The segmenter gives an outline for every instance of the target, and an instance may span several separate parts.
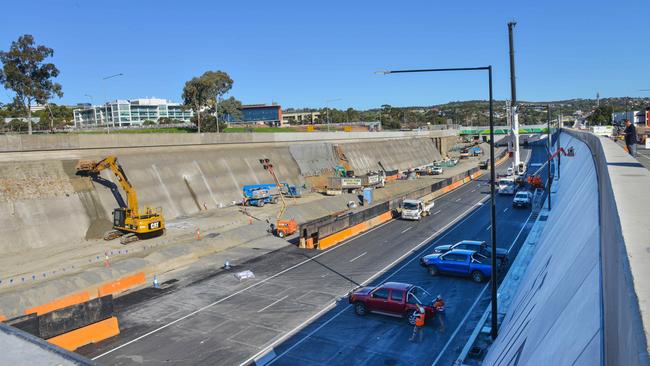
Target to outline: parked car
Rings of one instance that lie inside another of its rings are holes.
[[[459,249],[455,249],[443,254],[431,254],[420,258],[420,264],[427,269],[432,276],[436,276],[442,274],[456,275],[470,277],[475,283],[483,282],[486,278],[490,278],[492,272],[492,268],[490,264],[490,258],[471,250]]]
[[[532,202],[532,193],[528,191],[518,191],[515,195],[512,202],[512,206],[515,207],[530,207]]]
[[[461,241],[451,245],[442,245],[436,246],[433,250],[433,254],[440,254],[445,253],[451,250],[458,249],[471,250],[476,252],[488,258],[491,258],[491,245],[488,245],[485,241],[465,240]],[[507,265],[508,261],[509,251],[506,249],[497,247],[496,250],[497,258],[501,266]]]
[[[418,306],[424,307],[427,320],[431,319],[435,316],[435,311],[432,305],[435,299],[432,295],[422,288],[412,284],[393,282],[387,282],[376,287],[368,286],[358,288],[348,293],[348,302],[354,306],[355,313],[360,316],[364,316],[371,312],[378,313],[391,316],[404,317],[408,320],[409,324],[414,325]]]
[[[488,167],[490,163],[490,159],[488,158],[486,159],[484,159],[479,162],[479,168],[482,169],[488,169]]]
[[[429,174],[434,175],[438,175],[443,174],[443,168],[439,166],[432,166],[430,170],[431,173]]]

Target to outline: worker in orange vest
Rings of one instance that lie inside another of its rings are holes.
[[[412,334],[409,341],[414,342],[417,336],[419,342],[421,342],[423,338],[423,334],[425,322],[425,310],[422,306],[418,306],[418,311],[415,317],[415,323]]]
[[[435,316],[439,319],[440,327],[440,331],[443,332],[445,331],[445,303],[441,296],[442,295],[438,295],[435,300],[433,304],[433,306],[435,310]]]

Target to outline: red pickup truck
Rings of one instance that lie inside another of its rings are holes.
[[[423,306],[425,310],[426,318],[431,319],[435,316],[435,311],[432,305],[434,300],[433,296],[421,287],[410,284],[394,282],[388,282],[376,287],[361,287],[351,291],[348,295],[348,299],[349,303],[354,305],[355,313],[358,315],[363,316],[371,312],[392,316],[405,317],[411,325],[415,325],[415,317],[418,305]]]

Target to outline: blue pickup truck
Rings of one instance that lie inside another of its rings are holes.
[[[427,255],[420,258],[420,264],[428,270],[431,275],[436,276],[439,274],[445,274],[469,277],[476,282],[483,282],[486,278],[490,278],[492,271],[489,258],[475,251],[462,249],[454,249],[443,254],[436,253]]]

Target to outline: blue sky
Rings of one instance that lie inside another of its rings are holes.
[[[514,19],[518,22],[515,37],[518,84],[518,99],[539,101],[602,96],[650,96],[639,89],[650,89],[650,31],[647,0],[600,1],[452,1],[138,1],[24,0],[5,3],[0,48],[4,50],[21,34],[31,33],[39,43],[55,49],[53,61],[62,71],[58,79],[66,95],[56,103],[74,104],[93,100],[96,104],[108,99],[155,96],[180,101],[183,82],[208,70],[224,70],[236,81],[231,93],[246,104],[278,102],[285,107],[323,107],[328,99],[342,99],[330,105],[339,108],[372,108],[384,104],[400,106],[437,104],[449,101],[487,98],[485,74],[446,74],[376,75],[374,71],[384,69],[494,65],[495,99],[509,98],[507,21]],[[0,89],[0,101],[9,102],[12,93]],[[117,73],[125,75],[102,82],[102,77]]]

